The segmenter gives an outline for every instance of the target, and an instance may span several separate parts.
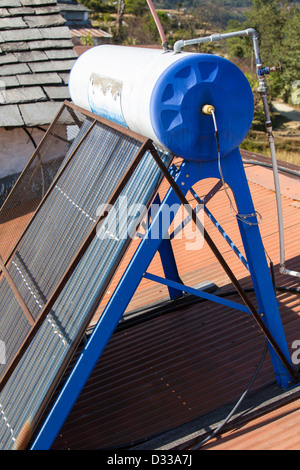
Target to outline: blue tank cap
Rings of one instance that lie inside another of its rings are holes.
[[[171,64],[160,76],[153,89],[150,102],[150,113],[151,123],[158,140],[172,153],[187,160],[207,161],[218,158],[215,136],[215,131],[212,116],[203,114],[202,109],[203,105],[208,104],[214,106],[219,136],[220,154],[224,156],[239,146],[246,136],[252,123],[254,110],[254,101],[252,91],[247,79],[240,69],[230,61],[219,56],[208,54],[192,54],[183,56],[179,60]]]

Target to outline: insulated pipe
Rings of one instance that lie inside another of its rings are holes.
[[[252,37],[253,44],[256,60],[257,66],[262,66],[261,61],[259,49],[258,39],[258,35],[256,30],[252,28],[248,28],[248,29],[240,31],[225,33],[221,34],[219,33],[213,34],[209,36],[193,39],[187,40],[180,40],[175,43],[173,48],[175,53],[179,53],[184,46],[198,44],[208,42],[213,42],[234,37],[247,36]]]

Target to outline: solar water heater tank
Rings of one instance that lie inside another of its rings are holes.
[[[203,106],[209,104],[214,107],[218,130],[221,156],[226,155],[239,146],[247,134],[252,123],[254,108],[253,95],[247,79],[240,69],[225,58],[211,54],[165,52],[161,50],[109,45],[101,45],[90,49],[79,57],[71,70],[69,85],[71,99],[76,105],[124,126],[142,135],[150,138],[159,146],[187,160],[207,161],[216,159],[218,155],[214,136],[215,130],[212,117],[203,113]]]

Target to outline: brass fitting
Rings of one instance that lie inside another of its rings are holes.
[[[212,114],[212,110],[214,113],[215,109],[214,106],[213,106],[209,104],[206,104],[202,106],[202,113],[203,113],[207,115],[208,115]]]

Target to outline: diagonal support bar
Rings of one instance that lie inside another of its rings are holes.
[[[236,309],[249,314],[250,312],[249,308],[246,306],[212,294],[184,285],[178,283],[169,279],[165,279],[161,277],[148,272],[146,272],[143,277],[152,281],[171,287],[175,288],[180,288],[184,291],[201,298],[221,304],[228,307]]]
[[[228,235],[215,218],[206,206],[204,200],[202,201],[195,191],[191,188],[190,191],[197,202],[204,205],[204,210],[205,212],[212,222],[216,227],[233,251],[244,265],[249,272],[249,266],[247,261],[240,251],[230,238]]]
[[[2,271],[12,290],[19,304],[23,311],[31,326],[33,327],[35,323],[35,320],[31,314],[31,313],[27,307],[20,293],[15,285],[13,280],[10,275],[9,271],[7,269],[3,260],[1,256],[0,257],[0,268]]]

